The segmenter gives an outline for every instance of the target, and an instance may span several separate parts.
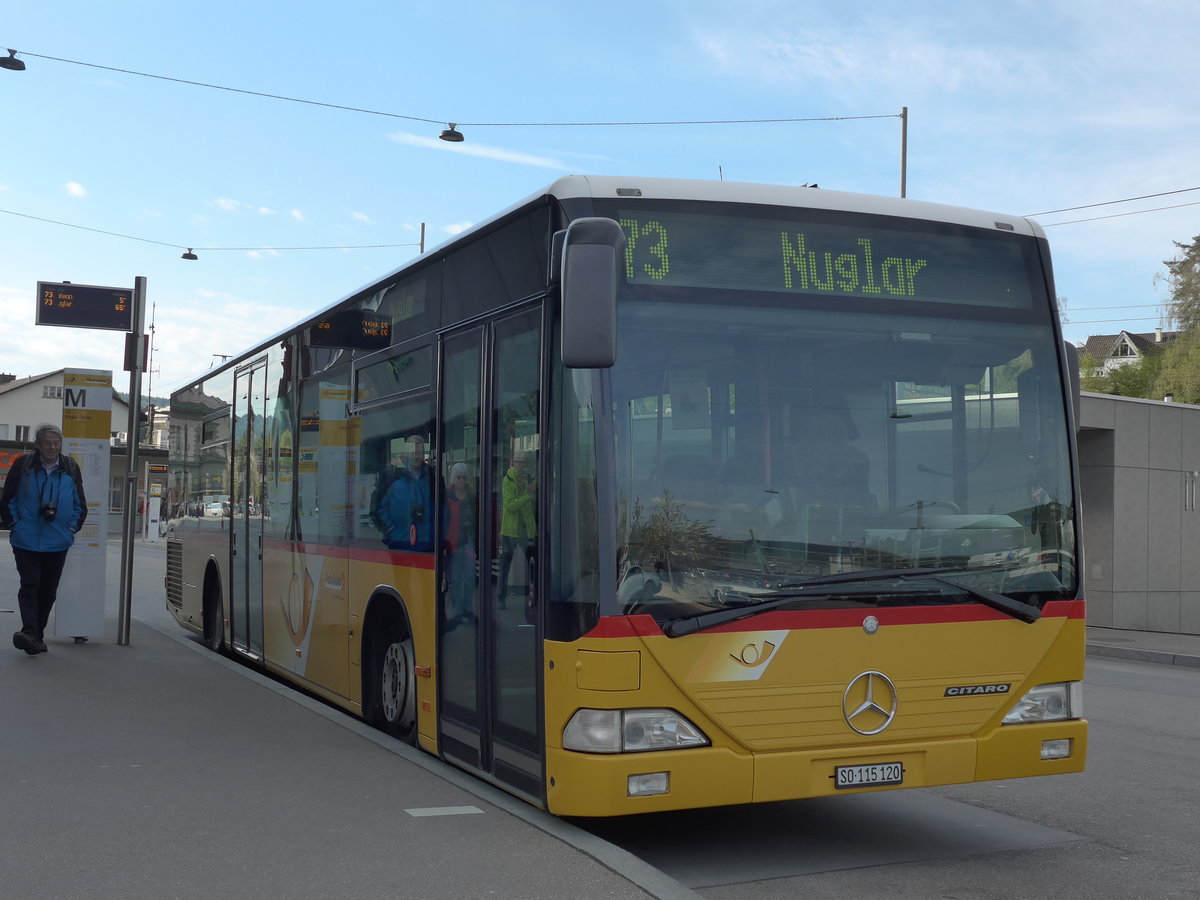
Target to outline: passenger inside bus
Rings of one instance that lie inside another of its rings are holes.
[[[475,605],[476,571],[477,497],[469,468],[464,462],[454,463],[451,470],[443,507],[443,547],[446,554],[446,592],[448,596],[447,627],[451,628],[476,620]]]
[[[383,541],[390,549],[427,551],[432,549],[432,496],[433,470],[424,459],[425,438],[420,435],[411,435],[406,440],[406,448],[399,458],[395,476],[380,500],[377,515],[383,535]]]

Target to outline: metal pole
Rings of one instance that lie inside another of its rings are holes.
[[[423,255],[425,251],[425,237],[426,223],[422,222],[420,228],[420,233],[419,254]]]
[[[145,363],[143,334],[145,321],[144,311],[146,288],[146,277],[136,276],[133,295],[131,351],[128,355],[130,368],[129,411],[127,430],[127,468],[123,515],[122,563],[117,643],[123,646],[129,644],[134,543],[136,527],[138,432],[141,389],[141,373]]]
[[[906,198],[907,163],[908,123],[908,107],[902,107],[900,116],[902,124],[901,145],[900,184],[900,198]]]

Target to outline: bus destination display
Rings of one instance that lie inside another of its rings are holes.
[[[37,282],[36,324],[82,328],[102,329],[129,332],[132,328],[132,289],[63,283]]]
[[[342,310],[319,319],[310,331],[309,343],[313,346],[331,348],[347,348],[372,350],[385,348],[390,345],[391,321],[376,312],[359,310]]]
[[[849,224],[625,209],[619,212],[619,222],[625,234],[624,273],[627,283],[883,299],[963,303],[1028,309],[1037,275],[1029,259],[1033,241],[1014,240],[1012,236],[949,226],[933,230],[878,227],[866,216],[861,223]]]

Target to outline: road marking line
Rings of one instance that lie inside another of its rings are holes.
[[[403,810],[411,816],[416,817],[482,814],[483,810],[474,806],[455,806],[449,807],[415,808]]]

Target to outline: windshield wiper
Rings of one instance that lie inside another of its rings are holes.
[[[889,570],[861,573],[841,573],[783,585],[781,589],[765,595],[763,600],[753,605],[713,611],[668,621],[662,629],[667,637],[679,637],[781,607],[800,599],[815,601],[843,598],[857,594],[870,595],[924,593],[918,589],[866,588],[855,590],[840,587],[837,591],[820,590],[830,585],[889,580],[931,580],[964,592],[976,601],[1027,623],[1032,623],[1041,617],[1041,610],[1037,607],[982,588],[971,587],[945,577],[949,574],[968,574],[1007,566],[989,567],[933,567]]]

